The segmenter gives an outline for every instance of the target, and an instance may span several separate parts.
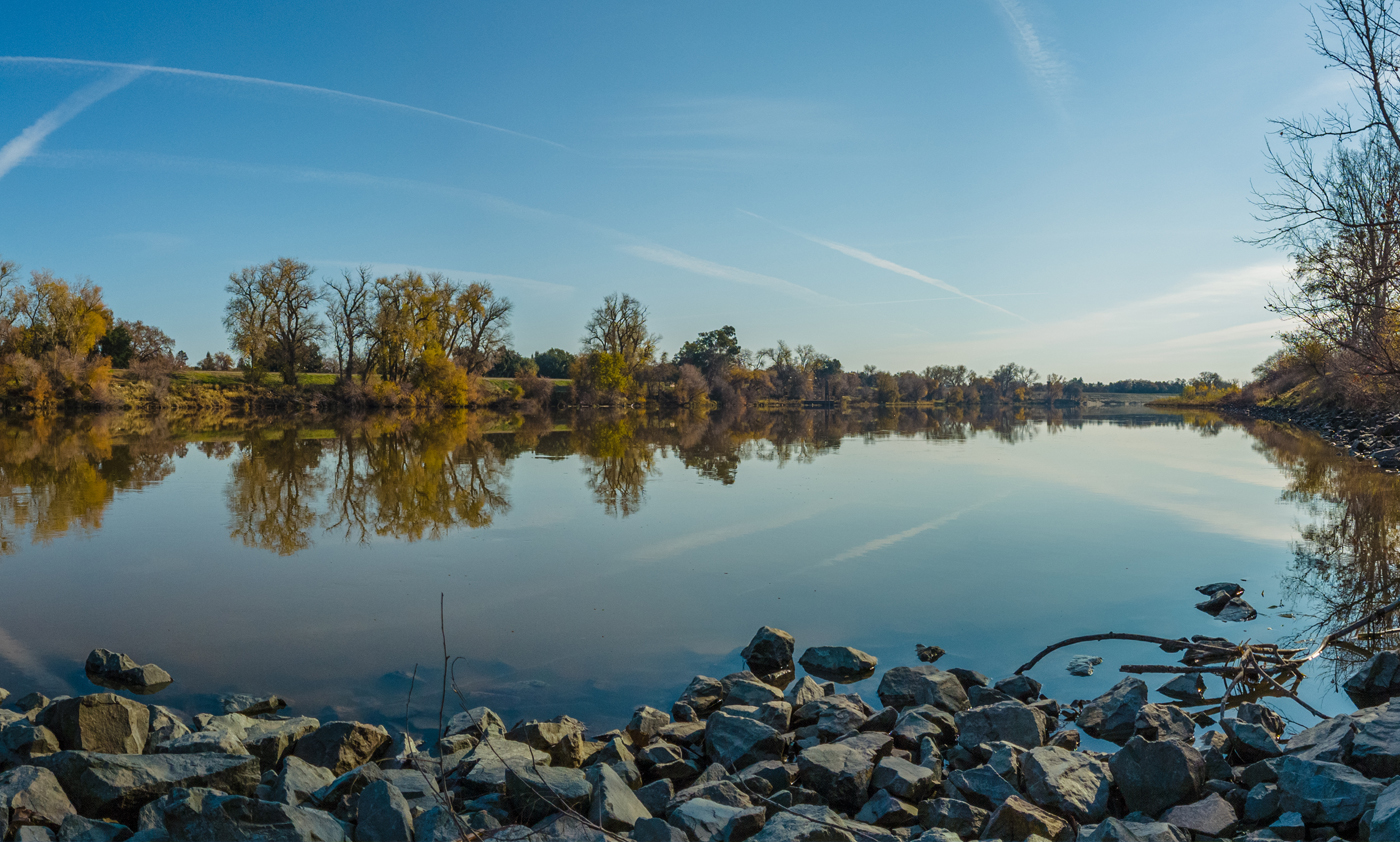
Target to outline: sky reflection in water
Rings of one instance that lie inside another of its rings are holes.
[[[81,669],[88,650],[104,646],[168,668],[177,683],[151,700],[198,713],[221,691],[274,692],[292,697],[298,714],[402,723],[410,673],[419,664],[413,726],[434,726],[440,677],[439,593],[445,594],[447,638],[462,689],[508,718],[573,714],[601,731],[646,702],[665,709],[696,672],[718,676],[743,668],[737,653],[761,624],[794,633],[799,645],[852,645],[879,656],[882,669],[915,661],[915,642],[945,647],[944,667],[967,666],[999,678],[1055,639],[1110,630],[1169,636],[1208,634],[1267,641],[1307,638],[1395,598],[1398,480],[1339,457],[1312,436],[1263,422],[1236,424],[1205,414],[1138,411],[1114,414],[968,417],[919,411],[882,416],[759,413],[707,419],[616,416],[520,418],[468,414],[261,426],[209,419],[177,421],[114,417],[0,427],[0,685],[17,694],[93,692]],[[1115,642],[1077,646],[1048,657],[1033,673],[1057,699],[1091,698],[1118,680],[1120,663],[1168,663],[1168,656],[1147,645]],[[1240,580],[1261,617],[1247,624],[1223,624],[1194,609],[1196,584]],[[1327,711],[1351,710],[1331,679],[1366,653],[1340,651],[1303,684],[1305,697]],[[1094,677],[1071,678],[1063,667],[1075,653],[1105,657]],[[1302,723],[1308,716],[1286,700],[1277,707]],[[873,702],[876,681],[854,685]]]

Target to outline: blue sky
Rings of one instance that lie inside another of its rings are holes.
[[[1316,111],[1347,97],[1346,80],[1307,49],[1308,8],[1281,2],[1046,3],[1038,0],[977,2],[797,3],[5,3],[0,12],[0,161],[0,256],[100,284],[118,316],[160,325],[194,358],[227,345],[220,323],[227,274],[245,265],[295,255],[328,277],[350,266],[438,269],[461,278],[488,278],[517,304],[513,330],[518,351],[576,347],[587,315],[607,292],[628,291],[646,304],[668,351],[700,332],[732,323],[745,347],[808,342],[854,369],[868,363],[895,370],[958,362],[982,371],[1008,360],[1085,379],[1185,376],[1207,368],[1239,378],[1278,345],[1264,298],[1285,276],[1286,256],[1237,241],[1256,232],[1249,189],[1270,184],[1262,156],[1270,119]]]

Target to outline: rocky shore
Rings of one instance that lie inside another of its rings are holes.
[[[1027,840],[1400,840],[1400,699],[1400,654],[1377,654],[1346,686],[1361,708],[1285,738],[1283,718],[1265,705],[1241,703],[1213,730],[1201,732],[1185,708],[1205,691],[1199,676],[1177,676],[1156,690],[1130,676],[1095,700],[1069,705],[1041,695],[1041,684],[1025,674],[993,680],[974,671],[923,664],[885,670],[872,701],[837,686],[873,675],[876,658],[848,647],[810,647],[794,665],[795,641],[781,630],[763,627],[742,654],[749,670],[717,678],[696,676],[668,711],[640,706],[625,728],[594,735],[572,717],[507,724],[484,706],[453,714],[432,746],[380,726],[281,715],[286,703],[276,697],[227,697],[219,713],[183,714],[110,692],[51,700],[33,692],[0,708],[0,840],[454,840],[463,838],[501,842],[949,842],[972,839]],[[162,670],[101,649],[89,661],[89,670],[153,687],[170,678]],[[1081,747],[1081,733],[1121,747],[1108,753]],[[940,657],[941,650],[924,646],[920,657]]]
[[[1391,471],[1400,470],[1400,413],[1368,413],[1352,409],[1340,409],[1323,407],[1293,408],[1252,406],[1229,406],[1219,408],[1223,413],[1286,423],[1312,431],[1350,455],[1375,462],[1380,468]]]

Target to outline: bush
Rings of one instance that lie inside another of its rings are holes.
[[[425,397],[444,406],[455,407],[469,406],[475,397],[476,389],[472,378],[446,355],[441,348],[431,344],[424,352],[419,362],[413,384]]]

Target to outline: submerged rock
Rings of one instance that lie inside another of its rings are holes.
[[[1203,701],[1206,688],[1204,680],[1200,674],[1181,675],[1167,682],[1157,689],[1158,693],[1173,699],[1190,703],[1198,703]]]
[[[922,644],[915,644],[916,655],[920,661],[927,663],[934,663],[946,654],[945,650],[937,646],[926,646]]]
[[[1344,690],[1358,708],[1380,705],[1400,694],[1400,653],[1395,650],[1387,650],[1376,654],[1366,661],[1343,685]]]
[[[799,662],[808,673],[821,678],[842,683],[849,683],[866,678],[873,674],[878,662],[875,657],[862,651],[849,647],[826,646],[809,648],[803,654]]]
[[[1076,676],[1083,677],[1092,676],[1095,667],[1103,662],[1102,658],[1096,656],[1079,655],[1071,657],[1066,668],[1069,673]]]
[[[766,626],[762,626],[748,645],[741,651],[741,656],[750,669],[759,676],[781,673],[793,670],[793,656],[795,648],[795,639],[785,631]]]
[[[154,664],[138,665],[135,660],[124,654],[112,652],[105,649],[95,649],[89,655],[85,664],[85,671],[89,679],[98,685],[128,690],[138,694],[148,694],[158,692],[173,683],[169,673]]]
[[[1243,595],[1243,588],[1238,583],[1230,582],[1220,582],[1199,586],[1195,588],[1199,593],[1208,596],[1213,596],[1218,593],[1225,592],[1228,598]]]

